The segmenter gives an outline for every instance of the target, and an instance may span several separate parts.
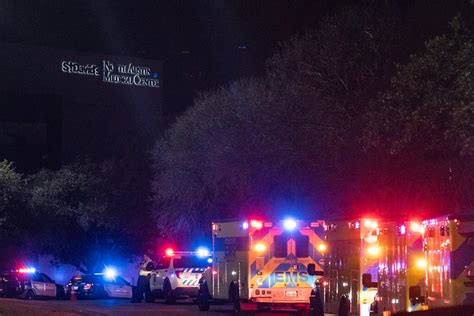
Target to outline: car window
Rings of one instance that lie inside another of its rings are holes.
[[[32,274],[25,274],[25,278],[27,279],[31,279],[33,281],[40,282],[44,282],[40,273],[34,273]]]
[[[124,280],[124,279],[120,277],[116,277],[115,282],[118,285],[128,285],[128,282]]]
[[[209,264],[207,260],[209,258],[201,258],[194,256],[184,256],[182,257],[177,257],[173,258],[173,267],[176,268],[204,268],[208,266],[209,266]]]
[[[54,283],[46,274],[42,273],[40,273],[41,278],[43,282],[48,283]]]
[[[309,237],[304,235],[303,235],[293,238],[295,239],[296,247],[296,256],[299,258],[304,258],[309,257]]]
[[[277,235],[279,236],[274,236],[274,256],[277,258],[286,258],[287,256],[287,237],[283,235]]]
[[[13,276],[8,274],[1,274],[0,277],[0,282],[10,282],[8,281],[13,280]]]
[[[163,257],[165,258],[161,258],[161,259],[158,263],[156,267],[156,269],[164,269],[169,268],[170,264],[170,262],[171,258],[167,257]]]

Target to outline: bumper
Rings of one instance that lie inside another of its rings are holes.
[[[269,288],[265,289],[259,288],[261,289],[251,289],[250,294],[250,301],[257,303],[273,304],[278,305],[283,305],[287,304],[295,306],[296,305],[309,305],[310,300],[311,288]]]
[[[192,297],[194,298],[198,296],[199,287],[178,287],[173,290],[174,295],[177,296],[188,297]]]

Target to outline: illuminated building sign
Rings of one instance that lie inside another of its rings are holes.
[[[153,72],[151,68],[137,65],[131,63],[127,64],[115,64],[108,60],[102,60],[102,68],[95,64],[83,64],[73,61],[62,61],[61,66],[62,72],[66,73],[102,77],[102,81],[107,83],[158,88],[160,87],[160,82],[158,78],[158,72]]]
[[[99,67],[96,65],[92,64],[82,65],[76,62],[70,61],[63,61],[61,64],[61,68],[63,72],[70,73],[85,75],[99,76]]]

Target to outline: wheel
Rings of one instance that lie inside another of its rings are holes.
[[[27,300],[31,300],[35,299],[35,295],[33,291],[31,290],[30,290],[26,293],[25,298]]]
[[[152,291],[149,291],[145,292],[145,302],[148,303],[153,303],[155,300],[155,295]]]
[[[176,299],[174,295],[173,294],[170,282],[168,281],[170,280],[166,280],[164,284],[163,291],[164,300],[166,304],[174,304],[176,301]]]

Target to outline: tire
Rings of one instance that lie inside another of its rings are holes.
[[[166,304],[174,304],[176,303],[176,299],[174,295],[173,294],[170,282],[168,281],[170,280],[165,280],[163,291],[164,300]]]
[[[151,291],[146,291],[144,297],[145,295],[145,302],[148,303],[154,303],[155,301],[155,294]]]
[[[30,290],[26,293],[25,298],[27,300],[34,300],[36,295],[34,293],[32,290]]]

